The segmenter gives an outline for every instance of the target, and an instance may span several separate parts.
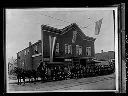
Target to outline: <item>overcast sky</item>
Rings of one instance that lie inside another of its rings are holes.
[[[7,9],[6,12],[6,57],[8,58],[12,57],[12,56],[16,58],[16,53],[29,46],[29,42],[35,43],[36,42],[39,40],[41,40],[41,25],[44,24],[55,27],[59,29],[61,29],[71,24],[72,23],[77,23],[81,29],[85,34],[85,35],[96,38],[95,43],[95,53],[98,53],[102,51],[100,50],[109,51],[113,51],[114,49],[114,32],[113,15],[112,10],[67,10],[61,10],[55,9],[54,11],[50,9],[51,10],[44,8],[46,9]],[[101,19],[102,17],[103,19],[100,32],[100,34],[99,35],[95,35],[95,22]],[[85,27],[88,26],[87,28],[82,28]]]

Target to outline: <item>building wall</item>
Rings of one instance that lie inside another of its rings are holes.
[[[77,33],[76,42],[74,43],[72,43],[73,34],[73,30],[74,31],[82,32],[76,28],[72,27],[73,28],[69,28],[68,32],[64,33],[63,35],[57,34],[55,34],[55,30],[56,32],[59,31],[53,28],[51,28],[51,29],[46,27],[44,28],[45,30],[45,32],[42,28],[43,36],[43,58],[49,58],[50,56],[50,48],[49,39],[49,35],[57,37],[56,38],[56,39],[54,51],[54,57],[62,57],[67,58],[76,56],[79,57],[88,57],[86,54],[86,47],[91,47],[91,55],[90,57],[94,57],[95,52],[94,49],[94,41],[83,40],[83,38],[79,35]],[[35,43],[30,45],[25,49],[17,53],[17,56],[18,60],[17,58],[18,67],[22,68],[26,70],[32,70],[32,69],[36,70],[38,65],[42,59],[42,42],[40,39],[39,41]],[[72,46],[72,54],[65,54],[65,44],[73,45]],[[76,45],[82,46],[82,55],[76,55]],[[56,44],[57,43],[59,43],[59,53],[57,53],[55,52]],[[26,54],[25,56],[25,51],[26,51],[29,50],[29,54],[27,51]],[[37,47],[37,51],[35,53],[35,51]],[[49,33],[49,29],[52,31],[50,32]],[[19,55],[20,52],[20,57]],[[24,61],[24,65],[23,63]],[[21,58],[18,58],[19,57]]]
[[[95,54],[95,58],[98,60],[108,60],[116,58],[115,57],[115,52],[113,51],[109,51],[107,52],[97,53]]]
[[[28,48],[27,48],[23,50],[18,53],[17,54],[17,66],[20,68],[24,68],[22,69],[28,70],[32,68],[31,61],[31,50],[29,46]],[[25,56],[25,52],[26,50],[26,54]],[[29,53],[28,51],[29,49]]]
[[[37,62],[37,60],[33,58],[36,58],[31,56],[34,56],[32,55],[38,54],[42,52],[41,44],[41,40],[39,41],[34,44],[33,44],[25,49],[17,53],[17,66],[20,68],[22,68],[26,70],[32,70],[35,66]],[[38,53],[35,53],[35,46],[37,46],[37,49]],[[26,50],[26,54],[25,56],[25,52]],[[29,53],[28,51],[29,49]],[[20,57],[19,55],[20,53]],[[40,61],[39,59],[38,61]]]
[[[41,58],[42,60],[42,55],[38,56],[32,58],[33,69],[36,70],[37,70],[38,65],[39,66]]]
[[[42,46],[41,48],[42,44],[40,39],[39,41],[33,44],[31,48],[32,48],[32,52],[31,50],[32,54],[32,58],[31,56],[32,60],[31,64],[32,62],[32,69],[37,70],[37,68],[39,64],[42,59],[42,54],[41,56],[42,52]],[[36,48],[37,46],[37,52],[35,52]]]
[[[69,30],[70,31],[62,35],[57,37],[56,43],[59,43],[59,47],[60,53],[59,54],[55,52],[54,51],[55,55],[55,56],[66,57],[64,58],[69,57],[75,57],[73,56],[82,57],[88,57],[86,54],[86,47],[91,47],[91,56],[89,57],[94,57],[95,52],[94,49],[94,42],[92,41],[83,40],[80,35],[77,34],[76,41],[75,43],[72,43],[73,33],[73,31],[76,31],[81,32],[79,30],[72,28],[73,29]],[[73,45],[72,46],[72,54],[65,54],[65,44]],[[76,45],[82,46],[82,55],[76,55]]]
[[[43,31],[43,57],[45,58],[46,57],[50,57],[50,51],[49,38],[49,33],[45,31]]]

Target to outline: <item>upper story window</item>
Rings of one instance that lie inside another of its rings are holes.
[[[76,45],[76,55],[82,55],[82,46]]]
[[[35,45],[35,49],[37,52],[37,45]]]
[[[34,48],[34,53],[37,54],[38,54],[37,45],[35,45]]]
[[[25,64],[23,60],[22,62],[22,67],[24,67],[24,63]]]
[[[18,59],[20,59],[21,53],[18,53]]]
[[[82,55],[82,46],[79,46],[79,55]]]
[[[65,54],[69,53],[68,52],[68,44],[65,44]]]
[[[68,45],[68,54],[72,54],[72,46],[70,45]]]
[[[26,55],[26,50],[24,50],[24,55]]]
[[[76,45],[76,55],[80,54],[79,53],[79,45]]]
[[[72,54],[72,45],[66,44],[65,45],[65,54]]]
[[[87,56],[91,56],[91,47],[86,47],[86,54]]]
[[[28,55],[29,53],[29,48],[27,51]]]
[[[59,43],[56,43],[56,52],[59,53]]]

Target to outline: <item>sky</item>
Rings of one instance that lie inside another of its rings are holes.
[[[41,40],[41,26],[42,24],[51,26],[56,28],[61,29],[71,24],[72,23],[76,23],[81,29],[85,34],[85,35],[96,38],[95,43],[95,53],[99,53],[102,51],[100,50],[109,51],[113,51],[114,49],[114,31],[113,14],[112,10],[108,10],[100,8],[98,10],[92,9],[94,10],[78,10],[74,9],[70,10],[55,8],[54,9],[48,8],[42,8],[38,9],[6,9],[6,57],[7,59],[12,57],[16,58],[16,53],[20,51],[29,46],[29,42],[35,43],[36,42],[39,40]],[[99,35],[95,35],[95,22],[103,18],[101,27]],[[87,28],[82,28],[85,27],[88,26]],[[87,8],[83,8],[81,9],[85,9]]]

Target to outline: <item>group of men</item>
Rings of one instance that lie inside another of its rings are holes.
[[[84,66],[79,64],[67,66],[58,66],[60,65],[56,66],[50,66],[50,67],[46,65],[48,64],[44,64],[42,67],[42,71],[41,69],[43,80],[42,78],[43,81],[48,80],[46,81],[51,80],[49,81],[53,80],[51,81],[60,80],[75,79],[82,78],[86,77],[90,75],[89,72],[92,72],[93,69],[91,68],[87,68]]]
[[[96,76],[109,74],[114,72],[114,68],[113,64],[111,64],[104,66],[101,65],[97,66],[86,66],[86,67],[82,65],[78,64],[69,66],[61,66],[57,65],[59,66],[54,66],[48,67],[47,64],[44,63],[42,67],[41,73],[42,77],[42,80],[45,81],[50,81],[48,80],[52,81],[51,80],[53,81],[60,80],[75,79],[88,77],[92,76]]]
[[[105,66],[101,65],[95,66],[90,65],[88,66],[84,66],[80,64],[75,64],[64,66],[56,65],[58,66],[48,66],[45,62],[41,62],[37,69],[37,71],[33,71],[33,69],[30,73],[29,71],[16,70],[18,81],[18,83],[22,81],[21,80],[22,78],[25,83],[25,79],[26,77],[30,78],[34,78],[36,82],[36,80],[39,76],[43,82],[46,81],[51,81],[62,80],[73,79],[84,78],[88,77],[93,76],[105,75],[113,73],[115,70],[115,66],[114,66],[115,64],[113,62],[108,65],[103,65]]]

